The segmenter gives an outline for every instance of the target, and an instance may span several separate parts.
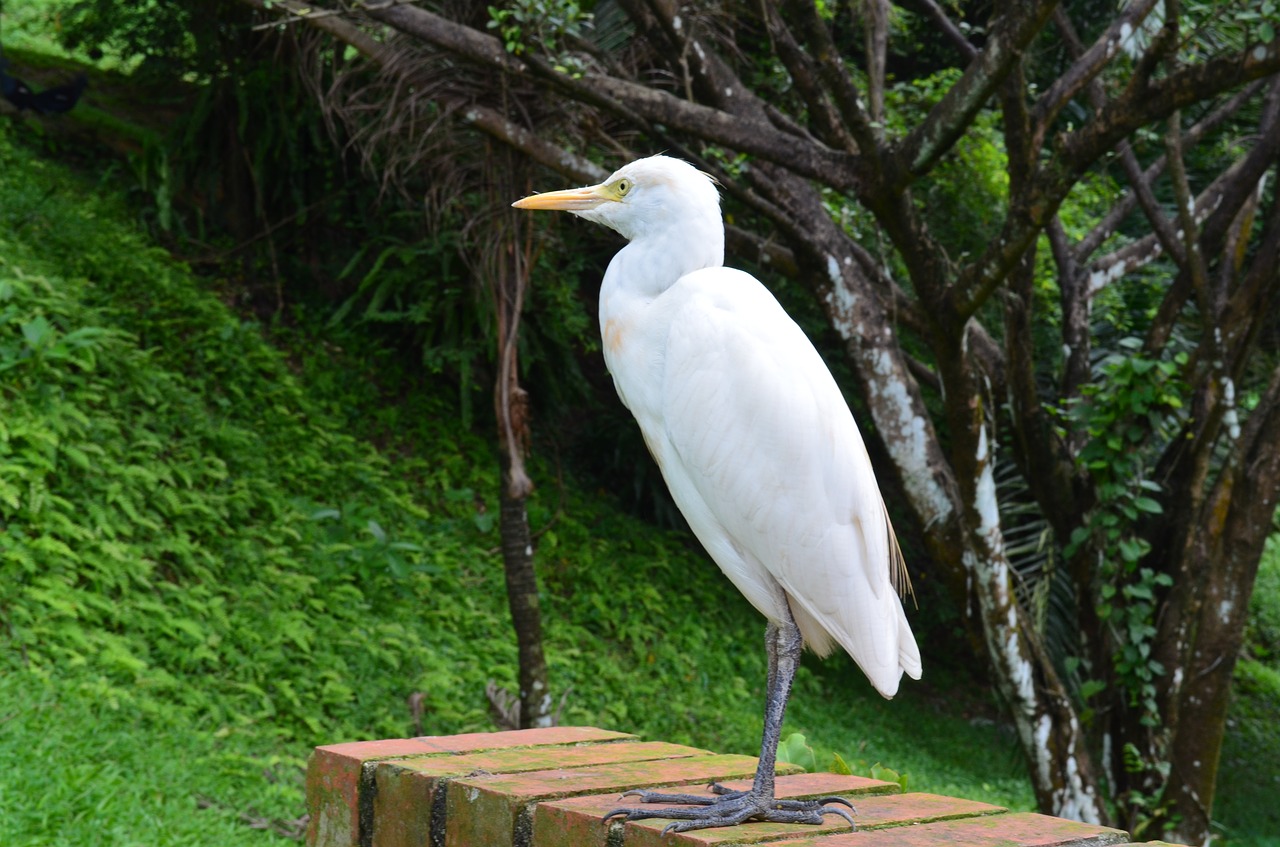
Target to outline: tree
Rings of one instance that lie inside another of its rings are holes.
[[[595,4],[593,19],[573,0],[521,0],[487,11],[468,3],[436,12],[394,0],[342,6],[244,0],[279,22],[316,27],[354,48],[445,116],[568,178],[595,181],[600,164],[666,148],[716,174],[747,227],[730,226],[730,254],[793,276],[811,291],[842,341],[868,424],[935,573],[974,614],[975,633],[1020,739],[1043,810],[1196,843],[1207,842],[1230,680],[1257,563],[1280,493],[1280,357],[1264,329],[1275,324],[1280,212],[1272,182],[1280,141],[1280,52],[1273,4],[1132,0],[1118,11],[1092,1],[1002,0],[947,10],[930,0],[859,4],[710,2],[682,7],[671,0],[623,0]],[[895,63],[911,71],[903,82],[890,84]]]
[[[473,266],[492,294],[497,332],[497,348],[494,398],[500,454],[501,480],[499,529],[507,592],[518,648],[518,708],[506,707],[508,728],[550,727],[556,721],[542,639],[541,615],[534,559],[534,541],[528,521],[527,501],[534,487],[525,463],[530,437],[529,398],[519,381],[519,331],[533,251],[519,217],[497,197],[489,197],[488,208],[499,212],[496,218],[480,217],[471,227],[487,226],[490,237],[468,237]],[[491,194],[517,191],[519,169],[509,154],[493,156],[487,169],[494,175],[489,181]],[[490,700],[496,709],[501,708],[502,698],[490,687]]]

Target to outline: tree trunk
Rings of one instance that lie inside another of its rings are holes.
[[[1210,820],[1233,671],[1240,650],[1249,601],[1262,552],[1280,497],[1280,370],[1274,370],[1271,383],[1238,436],[1239,448],[1203,501],[1196,523],[1186,535],[1185,558],[1205,575],[1200,585],[1175,592],[1168,605],[1168,618],[1187,622],[1170,626],[1165,650],[1182,652],[1181,661],[1164,685],[1164,710],[1175,717],[1168,758],[1172,765],[1161,823],[1172,827],[1164,837],[1190,844],[1208,844]]]
[[[519,676],[519,728],[547,727],[554,724],[546,663],[543,649],[539,597],[534,565],[532,539],[528,523],[526,506],[527,490],[512,479],[510,462],[507,452],[503,449],[502,462],[503,482],[501,494],[500,531],[508,601],[517,640]]]
[[[552,726],[553,718],[547,669],[543,649],[539,599],[532,542],[525,501],[534,488],[525,468],[525,453],[530,434],[528,394],[518,384],[518,333],[528,275],[527,256],[519,242],[519,225],[511,221],[509,226],[498,226],[497,249],[483,259],[495,301],[498,335],[498,363],[495,390],[495,410],[498,429],[502,480],[500,522],[501,544],[509,606],[517,639],[519,676],[519,725],[522,729]],[[510,222],[512,212],[504,213]]]

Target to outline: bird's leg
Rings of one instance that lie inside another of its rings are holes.
[[[674,821],[663,830],[680,832],[712,827],[729,826],[752,820],[785,823],[821,824],[825,814],[837,814],[853,825],[849,801],[838,797],[829,797],[818,800],[776,800],[775,795],[775,766],[783,719],[803,646],[803,640],[796,622],[789,620],[779,624],[770,622],[766,631],[766,645],[769,669],[763,731],[760,757],[752,788],[747,791],[731,791],[716,783],[710,787],[715,796],[664,793],[642,790],[629,791],[626,796],[637,796],[642,803],[672,803],[698,806],[700,808],[620,808],[605,814],[605,819],[620,817],[627,821],[654,818],[668,818]],[[847,809],[830,804],[842,804]]]

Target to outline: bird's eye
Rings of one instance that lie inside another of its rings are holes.
[[[616,190],[619,197],[624,196],[632,189],[632,182],[628,179],[620,179],[616,184]]]

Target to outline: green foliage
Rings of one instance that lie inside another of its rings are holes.
[[[786,736],[780,743],[778,749],[778,761],[796,765],[811,773],[822,771],[844,774],[853,774],[854,770],[839,753],[832,753],[830,761],[824,765],[819,765],[817,755],[812,747],[807,743],[805,735],[797,732]],[[896,783],[906,792],[909,777],[879,763],[868,765],[862,761],[859,773],[873,779]]]
[[[566,52],[566,47],[573,42],[582,42],[584,30],[590,26],[593,14],[584,10],[578,0],[512,0],[506,8],[489,5],[487,28],[495,31],[509,53],[521,55],[530,50],[536,53],[555,58],[557,71],[578,76],[586,69],[580,58]]]
[[[952,252],[952,258],[958,262],[966,255],[980,256],[998,231],[1005,215],[1009,190],[1007,162],[998,115],[993,111],[984,111],[978,115],[971,130],[964,135],[936,168],[911,191],[936,240]],[[895,84],[886,93],[887,123],[895,132],[904,134],[919,123],[925,115],[957,81],[961,73],[958,68],[950,68],[932,75]]]
[[[1069,411],[1071,422],[1088,433],[1089,439],[1077,458],[1093,477],[1098,498],[1084,525],[1075,529],[1063,553],[1069,558],[1079,555],[1098,556],[1096,608],[1099,618],[1109,626],[1115,648],[1112,671],[1129,692],[1130,704],[1142,710],[1144,725],[1154,727],[1160,724],[1154,679],[1165,672],[1160,663],[1151,658],[1158,592],[1172,584],[1171,576],[1143,563],[1151,545],[1139,534],[1142,517],[1162,513],[1159,484],[1149,478],[1144,449],[1152,438],[1168,432],[1186,391],[1177,378],[1184,356],[1178,353],[1170,360],[1153,360],[1141,356],[1141,340],[1130,338],[1120,342],[1121,351],[1099,364],[1099,379],[1081,390],[1084,400]]]
[[[1246,637],[1246,643],[1252,656],[1280,670],[1280,532],[1274,534],[1268,539],[1261,558],[1250,604],[1250,614]]]
[[[301,757],[255,750],[242,739],[218,735],[170,712],[140,714],[98,698],[77,671],[66,670],[58,680],[43,680],[31,673],[0,673],[0,700],[3,704],[4,732],[0,733],[0,760],[10,763],[0,781],[5,798],[5,812],[0,817],[0,842],[9,847],[45,847],[50,844],[105,845],[112,847],[158,847],[162,845],[216,845],[228,847],[285,843],[247,824],[289,832],[298,829]]]
[[[1233,697],[1220,762],[1214,828],[1232,845],[1256,845],[1260,847],[1275,847],[1280,829],[1280,809],[1274,801],[1276,776],[1280,771],[1280,734],[1274,730],[1280,723],[1280,668],[1275,660],[1268,662],[1245,658],[1237,662],[1234,678]],[[1267,601],[1275,608],[1280,607],[1280,593],[1272,593]],[[1274,550],[1277,539],[1273,536],[1271,544]]]
[[[799,766],[811,773],[819,770],[815,753],[812,747],[807,744],[805,736],[797,732],[789,735],[782,739],[778,748],[778,761]]]
[[[0,371],[5,373],[0,451],[0,508],[6,529],[0,559],[9,641],[28,667],[49,675],[64,667],[93,669],[92,683],[108,701],[147,711],[177,703],[226,727],[265,725],[284,737],[312,737],[387,695],[399,670],[430,665],[435,651],[407,636],[403,624],[379,619],[380,597],[397,590],[424,592],[484,555],[467,548],[445,522],[446,512],[422,509],[380,456],[314,412],[280,356],[264,344],[257,329],[230,316],[212,294],[194,291],[187,276],[128,232],[95,232],[55,206],[84,200],[70,195],[51,200],[25,232],[28,244],[4,242],[0,267]],[[318,642],[337,637],[369,657],[358,671],[345,662],[298,673]],[[420,482],[443,490],[469,480],[441,466],[421,469]],[[68,275],[45,276],[27,244],[66,258]],[[18,173],[16,156],[8,155],[4,173]],[[200,687],[180,684],[190,674],[206,680]]]
[[[236,40],[252,19],[249,7],[231,0],[215,0],[198,3],[169,4],[149,0],[145,2],[121,4],[107,0],[62,0],[46,3],[56,15],[55,29],[68,49],[79,51],[95,49],[119,57],[127,63],[140,65],[143,72],[155,75],[180,76],[194,71],[204,77],[216,72],[225,58],[223,39]]]

